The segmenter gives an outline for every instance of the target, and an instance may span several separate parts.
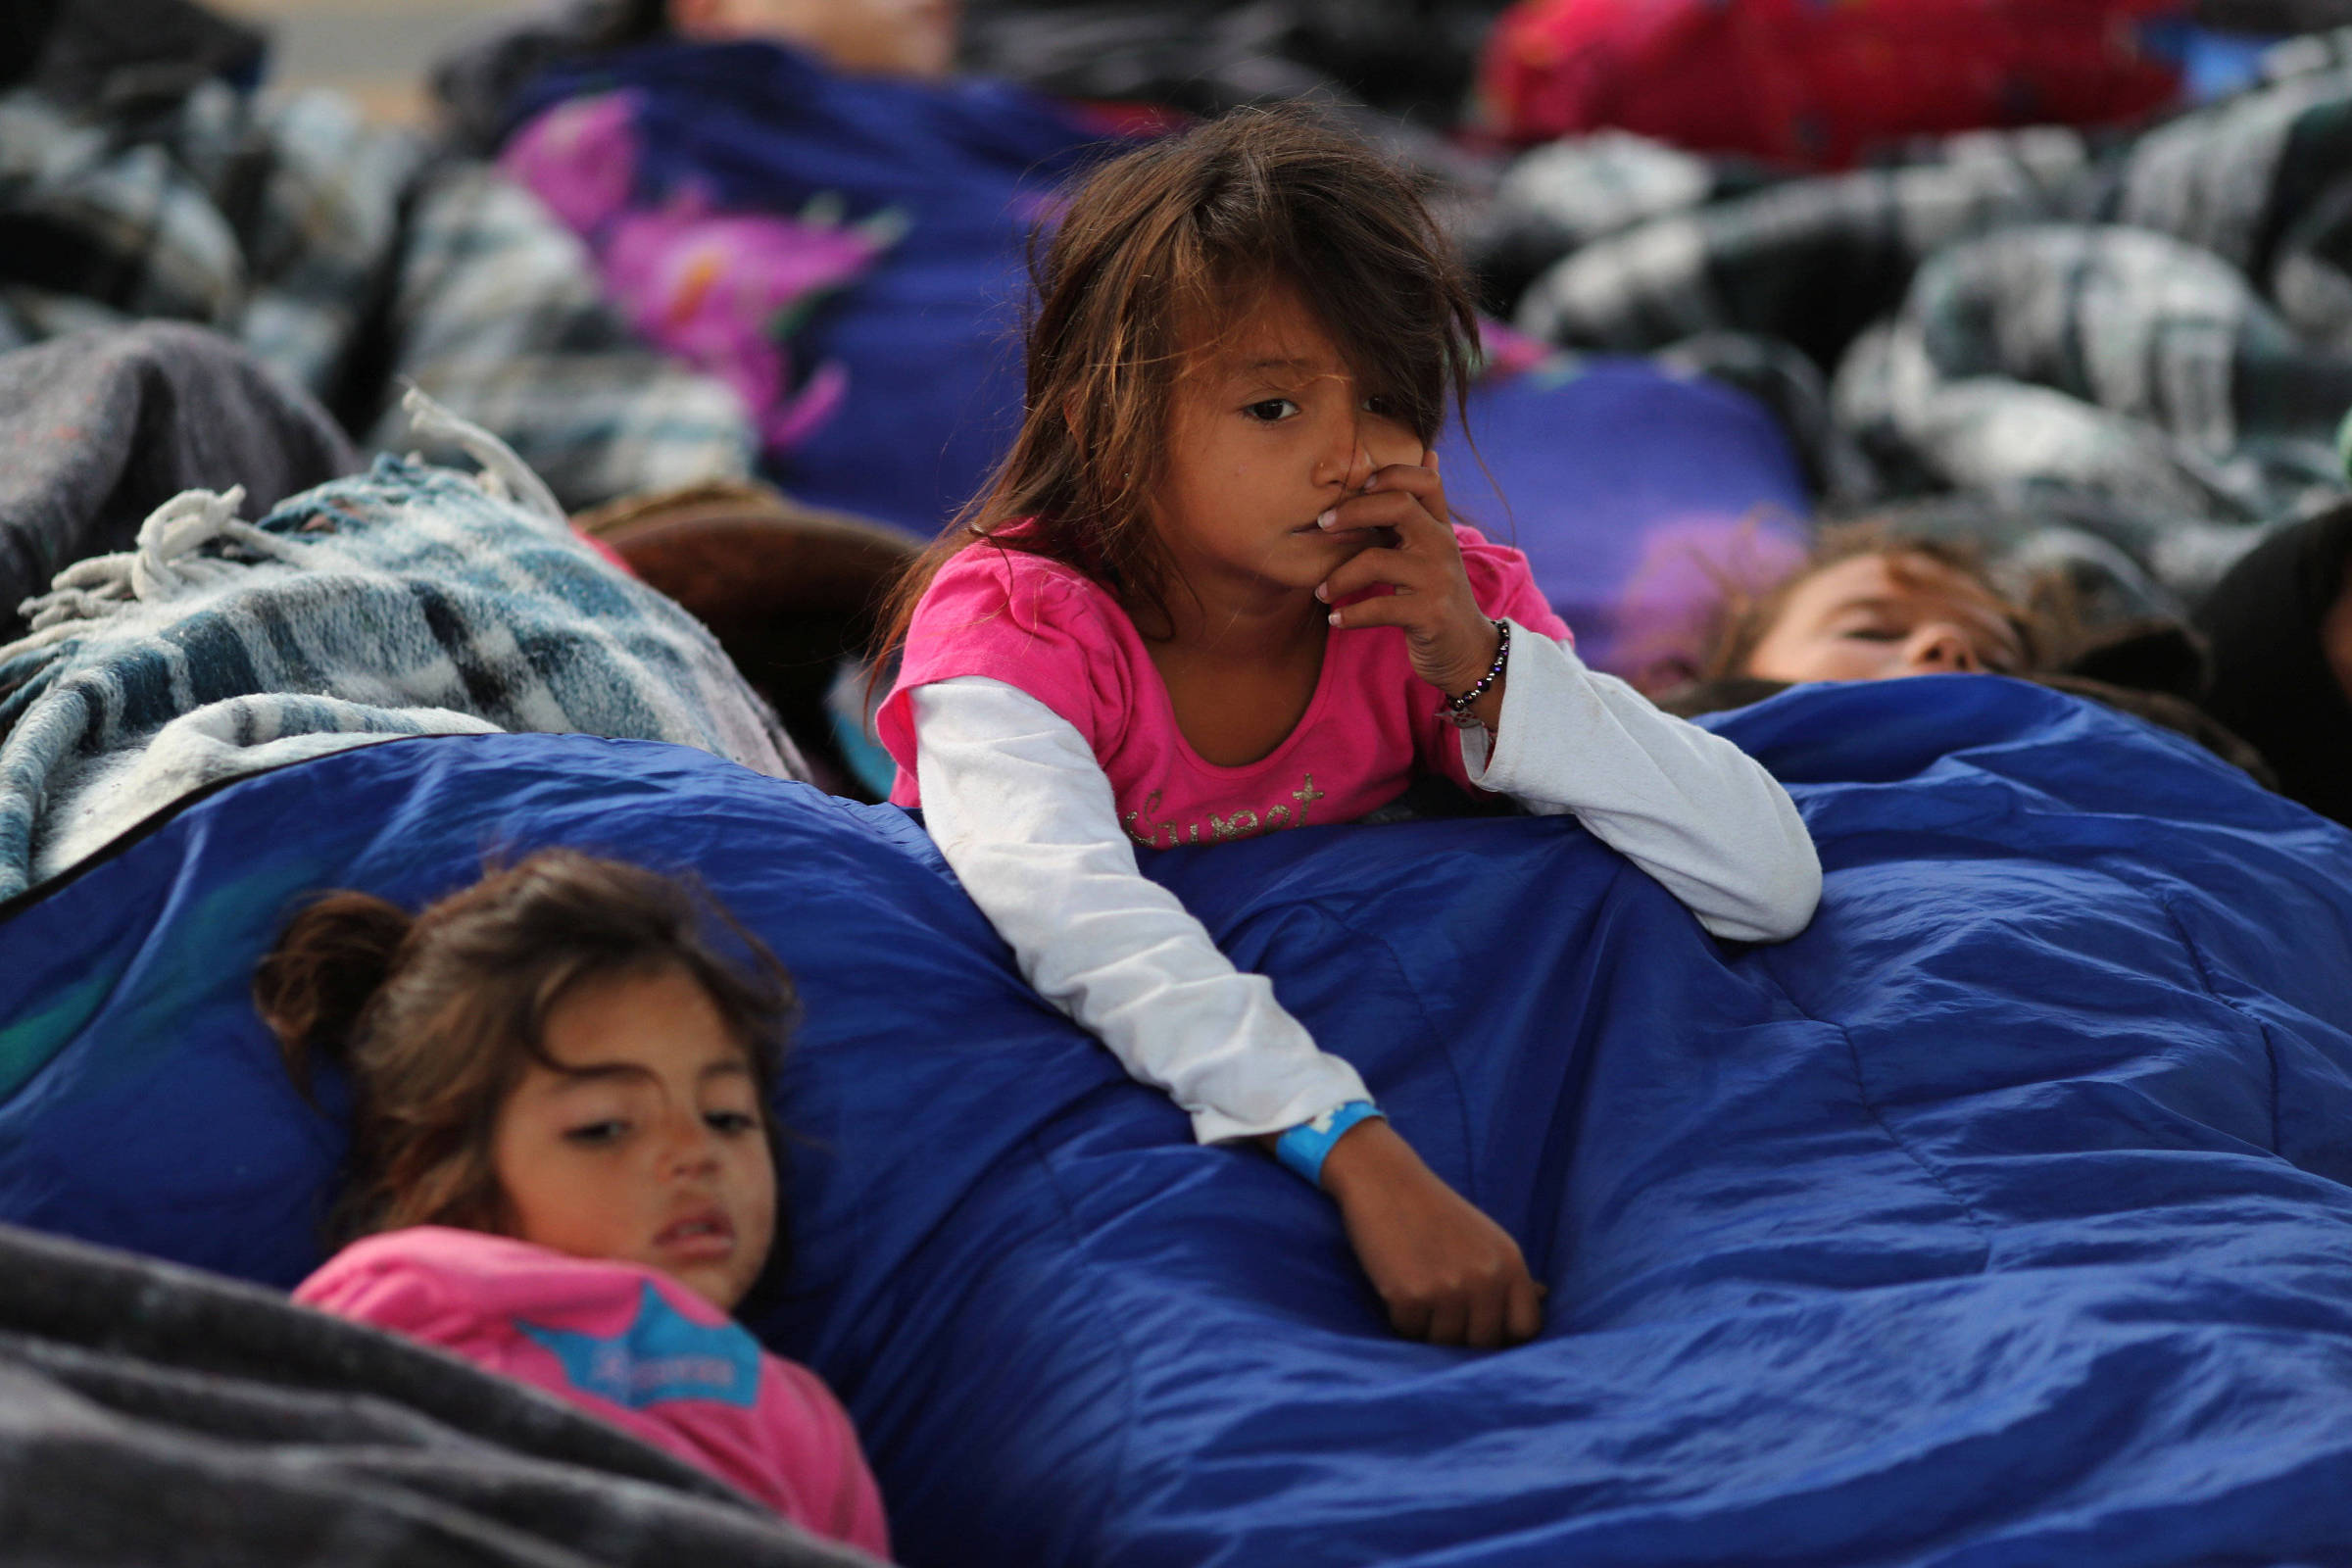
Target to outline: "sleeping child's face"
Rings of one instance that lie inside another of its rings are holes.
[[[776,1196],[774,1168],[749,1057],[701,985],[680,968],[586,979],[561,996],[547,1017],[542,1045],[561,1072],[534,1062],[500,1109],[491,1139],[492,1163],[506,1206],[508,1230],[521,1239],[575,1255],[637,1262],[668,1274],[724,1310],[732,1310],[759,1275],[772,1243]]]
[[[2026,651],[2005,603],[1975,576],[1922,554],[1872,552],[1819,569],[1795,584],[1739,673],[1775,681],[1873,680],[1931,673],[2018,671],[2026,664]]]

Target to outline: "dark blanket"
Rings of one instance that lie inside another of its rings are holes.
[[[119,113],[177,99],[207,78],[218,76],[251,87],[261,79],[270,45],[266,33],[187,0],[16,0],[8,9],[24,18],[26,75],[47,95],[78,107]]]
[[[1243,104],[1286,97],[1343,97],[1450,124],[1469,90],[1473,58],[1502,0],[1218,0],[1176,7],[1145,0],[968,0],[964,58],[969,69],[1075,98],[1137,100],[1212,114]]]
[[[194,1568],[418,1563],[522,1568],[698,1562],[807,1568],[870,1560],[804,1534],[697,1469],[541,1394],[401,1340],[293,1305],[275,1292],[0,1225],[0,1555],[48,1568]]]
[[[2199,627],[2212,643],[2216,677],[2204,703],[2213,712],[2257,745],[2276,767],[2282,790],[2318,811],[2352,826],[2352,684],[2328,650],[2330,617],[2341,623],[2340,604],[2352,604],[2352,508],[2344,508],[2276,533],[2238,563],[2199,609]]]
[[[1788,180],[1613,137],[1562,143],[1532,153],[1512,171],[1478,246],[1503,287],[1525,280],[1534,256],[1555,258],[1518,300],[1519,324],[1560,343],[1627,350],[1675,350],[1734,368],[1801,363],[1815,379],[1782,374],[1773,385],[1844,508],[1954,490],[1996,508],[2058,506],[2101,521],[2092,538],[2121,552],[2176,595],[2194,599],[2254,540],[2252,525],[2311,513],[2342,496],[2332,440],[2352,394],[2352,32],[2293,39],[2267,57],[2268,79],[2247,91],[2111,142],[2051,128],[1947,138],[1887,166],[1837,177]]]
[[[79,333],[0,356],[0,643],[12,641],[25,628],[18,606],[48,588],[59,570],[84,558],[130,548],[140,525],[155,509],[186,488],[225,491],[241,483],[257,515],[297,492],[350,472],[360,465],[349,443],[324,410],[228,339],[197,327],[168,321]]]

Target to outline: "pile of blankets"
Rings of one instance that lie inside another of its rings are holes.
[[[1450,123],[1470,84],[1473,59],[1502,6],[1501,0],[1200,0],[1179,7],[1148,0],[965,0],[965,66],[976,74],[998,76],[1070,98],[1141,101],[1211,116],[1245,103],[1298,97],[1349,101],[1434,124]]]
[[[528,197],[483,163],[439,157],[412,133],[365,122],[347,101],[327,93],[257,94],[214,74],[129,101],[120,78],[153,76],[146,67],[107,74],[86,61],[84,96],[43,79],[0,93],[0,350],[84,329],[158,317],[205,325],[245,345],[275,372],[319,400],[363,450],[398,444],[407,435],[395,402],[406,379],[505,439],[575,509],[626,493],[749,472],[754,443],[747,414],[729,388],[645,347],[604,303],[576,240]]]
[[[406,400],[423,437],[471,452],[485,466],[480,477],[386,456],[368,473],[304,490],[255,524],[239,519],[243,491],[189,490],[162,504],[139,527],[134,548],[77,561],[24,607],[31,630],[0,651],[0,901],[69,869],[172,804],[225,780],[368,742],[407,735],[536,730],[659,740],[698,747],[776,777],[807,778],[800,753],[708,630],[672,602],[612,567],[569,529],[552,494],[501,444],[412,392]]]
[[[2334,441],[2352,395],[2352,29],[2292,39],[2272,51],[2256,86],[2126,136],[2103,139],[2062,127],[1964,134],[1923,144],[1898,161],[1841,175],[1784,179],[1755,165],[1700,157],[1618,133],[1554,143],[1521,158],[1470,236],[1477,259],[1525,330],[1564,346],[1664,354],[1763,394],[1801,442],[1832,510],[1883,509],[1930,496],[1936,524],[2038,564],[2083,563],[2137,610],[2170,611],[2201,594],[2267,525],[2308,515],[2344,495]]]

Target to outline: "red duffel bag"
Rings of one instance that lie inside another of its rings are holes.
[[[1876,145],[1913,135],[2034,123],[2096,124],[2128,121],[2178,100],[2180,72],[2162,44],[2161,29],[2185,12],[2184,0],[1523,0],[1498,19],[1482,61],[1480,91],[1484,125],[1510,142],[1528,144],[1605,127],[1619,127],[1697,150],[1745,153],[1808,167],[1841,167]]]

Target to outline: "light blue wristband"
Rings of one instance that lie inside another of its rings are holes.
[[[1309,1183],[1320,1187],[1320,1171],[1330,1152],[1341,1136],[1363,1120],[1386,1117],[1373,1102],[1361,1100],[1346,1102],[1310,1120],[1288,1129],[1276,1140],[1275,1152],[1282,1163]]]

